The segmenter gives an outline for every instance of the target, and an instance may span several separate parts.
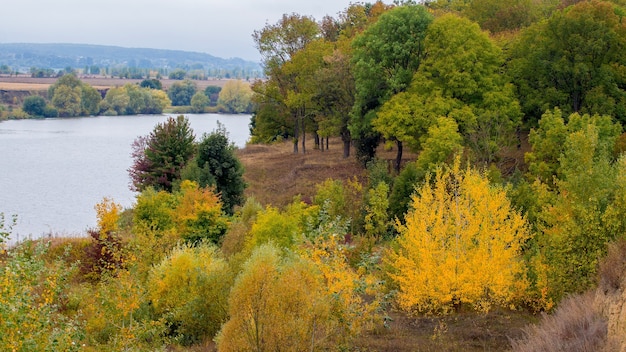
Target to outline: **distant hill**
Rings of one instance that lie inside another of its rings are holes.
[[[204,53],[175,50],[170,50],[143,48],[130,48],[111,46],[80,44],[47,44],[25,43],[0,43],[0,65],[5,65],[14,70],[17,69],[22,72],[27,72],[33,67],[38,68],[60,70],[70,67],[77,69],[93,66],[104,67],[124,67],[146,69],[158,69],[169,70],[180,68],[187,70],[203,70],[207,72],[223,71],[228,72],[246,72],[247,75],[261,77],[262,68],[259,63],[236,58],[223,59]]]

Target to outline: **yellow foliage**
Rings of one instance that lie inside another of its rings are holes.
[[[256,247],[266,243],[271,242],[278,247],[282,249],[289,249],[301,241],[301,236],[308,220],[318,212],[318,206],[309,206],[297,199],[287,206],[283,212],[277,208],[270,206],[256,214],[256,220],[251,227],[249,237],[247,238],[246,249],[250,251]]]
[[[0,351],[42,351],[46,350],[65,351],[73,350],[72,346],[79,343],[81,338],[80,326],[63,315],[60,308],[71,268],[67,268],[62,260],[47,263],[43,258],[47,250],[47,245],[42,243],[34,244],[26,242],[15,246],[4,256],[0,260]]]
[[[99,229],[100,233],[103,235],[118,231],[118,225],[119,215],[122,209],[122,206],[116,203],[111,199],[104,197],[102,201],[94,206],[95,207],[97,218],[97,222]]]
[[[525,270],[520,255],[521,244],[530,236],[525,219],[511,207],[504,190],[490,185],[486,177],[471,168],[461,172],[458,157],[452,169],[438,168],[432,186],[430,180],[424,184],[412,198],[412,209],[406,216],[406,225],[397,224],[400,233],[397,250],[389,253],[386,260],[392,269],[391,277],[400,286],[396,302],[403,310],[417,312],[445,312],[462,304],[470,304],[480,311],[488,311],[493,304],[503,305],[518,297],[527,287],[524,277]]]
[[[227,303],[229,289],[233,280],[229,266],[213,245],[203,243],[195,247],[181,246],[174,249],[169,256],[152,269],[148,281],[148,295],[156,313],[165,316],[172,326],[176,327],[175,335],[179,335],[182,343],[193,343],[208,337],[213,337],[225,320],[228,312]]]
[[[74,286],[68,297],[70,303],[80,313],[79,318],[83,321],[88,344],[96,350],[153,350],[149,343],[159,344],[159,339],[165,331],[164,321],[156,320],[147,321],[137,317],[135,313],[145,301],[145,286],[135,270],[120,269],[114,275],[105,275],[96,285],[86,284]],[[144,336],[151,336],[151,341],[146,341]]]
[[[334,302],[333,309],[333,316],[337,318],[339,322],[335,328],[337,336],[346,341],[357,336],[364,331],[373,328],[379,319],[380,302],[377,279],[362,267],[356,270],[351,267],[346,256],[346,247],[341,242],[344,236],[330,231],[328,233],[313,239],[304,250],[302,255],[312,261],[321,273],[325,283],[327,295],[331,296]]]
[[[219,351],[315,351],[324,350],[323,344],[333,326],[330,323],[331,302],[326,294],[322,279],[311,263],[297,258],[281,260],[279,250],[271,245],[262,245],[255,250],[248,261],[244,264],[242,272],[235,282],[229,299],[230,319],[223,327],[217,339]]]
[[[147,275],[151,266],[160,262],[166,254],[182,240],[192,243],[198,243],[207,239],[216,244],[226,231],[229,225],[228,218],[223,214],[221,201],[211,188],[200,188],[197,183],[186,180],[180,184],[180,190],[174,193],[170,193],[163,191],[157,192],[151,189],[146,190],[138,196],[136,205],[134,210],[133,245],[139,259],[140,271]]]
[[[211,239],[216,244],[226,230],[228,222],[222,213],[222,204],[218,195],[214,193],[213,189],[199,187],[197,183],[189,180],[184,180],[181,184],[179,192],[175,195],[177,204],[172,214],[177,231],[183,238],[192,242],[196,242],[205,238]]]

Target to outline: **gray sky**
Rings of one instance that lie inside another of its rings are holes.
[[[256,50],[251,36],[254,30],[262,29],[266,23],[275,24],[285,12],[313,16],[317,21],[327,14],[335,17],[352,3],[361,1],[339,0],[148,0],[17,0],[4,3],[0,17],[0,43],[73,43],[111,45],[133,47],[182,50],[202,52],[223,58],[238,57],[259,62],[260,56]]]

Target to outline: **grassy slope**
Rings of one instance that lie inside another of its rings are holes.
[[[249,145],[244,149],[238,150],[238,156],[245,168],[244,178],[248,185],[246,192],[246,197],[253,197],[264,205],[270,204],[281,207],[286,205],[292,201],[294,197],[299,195],[307,202],[315,193],[315,185],[329,178],[338,179],[345,179],[355,176],[363,181],[365,175],[364,171],[357,163],[354,157],[343,159],[342,154],[342,146],[338,138],[331,141],[328,151],[313,150],[313,140],[307,140],[307,154],[294,154],[292,142],[267,145]]]

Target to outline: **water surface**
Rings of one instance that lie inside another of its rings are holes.
[[[135,138],[150,133],[156,124],[166,121],[169,115],[146,115],[142,116],[107,116],[79,118],[5,121],[0,123],[0,210],[9,218],[11,214],[18,214],[18,224],[13,230],[12,240],[20,240],[29,237],[36,238],[44,235],[81,236],[87,228],[94,227],[96,223],[94,205],[107,196],[125,207],[133,205],[136,194],[129,189],[130,180],[127,170],[132,165],[131,145]],[[203,133],[215,131],[218,120],[228,131],[230,140],[240,147],[244,147],[249,137],[249,115],[189,114],[188,119],[198,141]]]

